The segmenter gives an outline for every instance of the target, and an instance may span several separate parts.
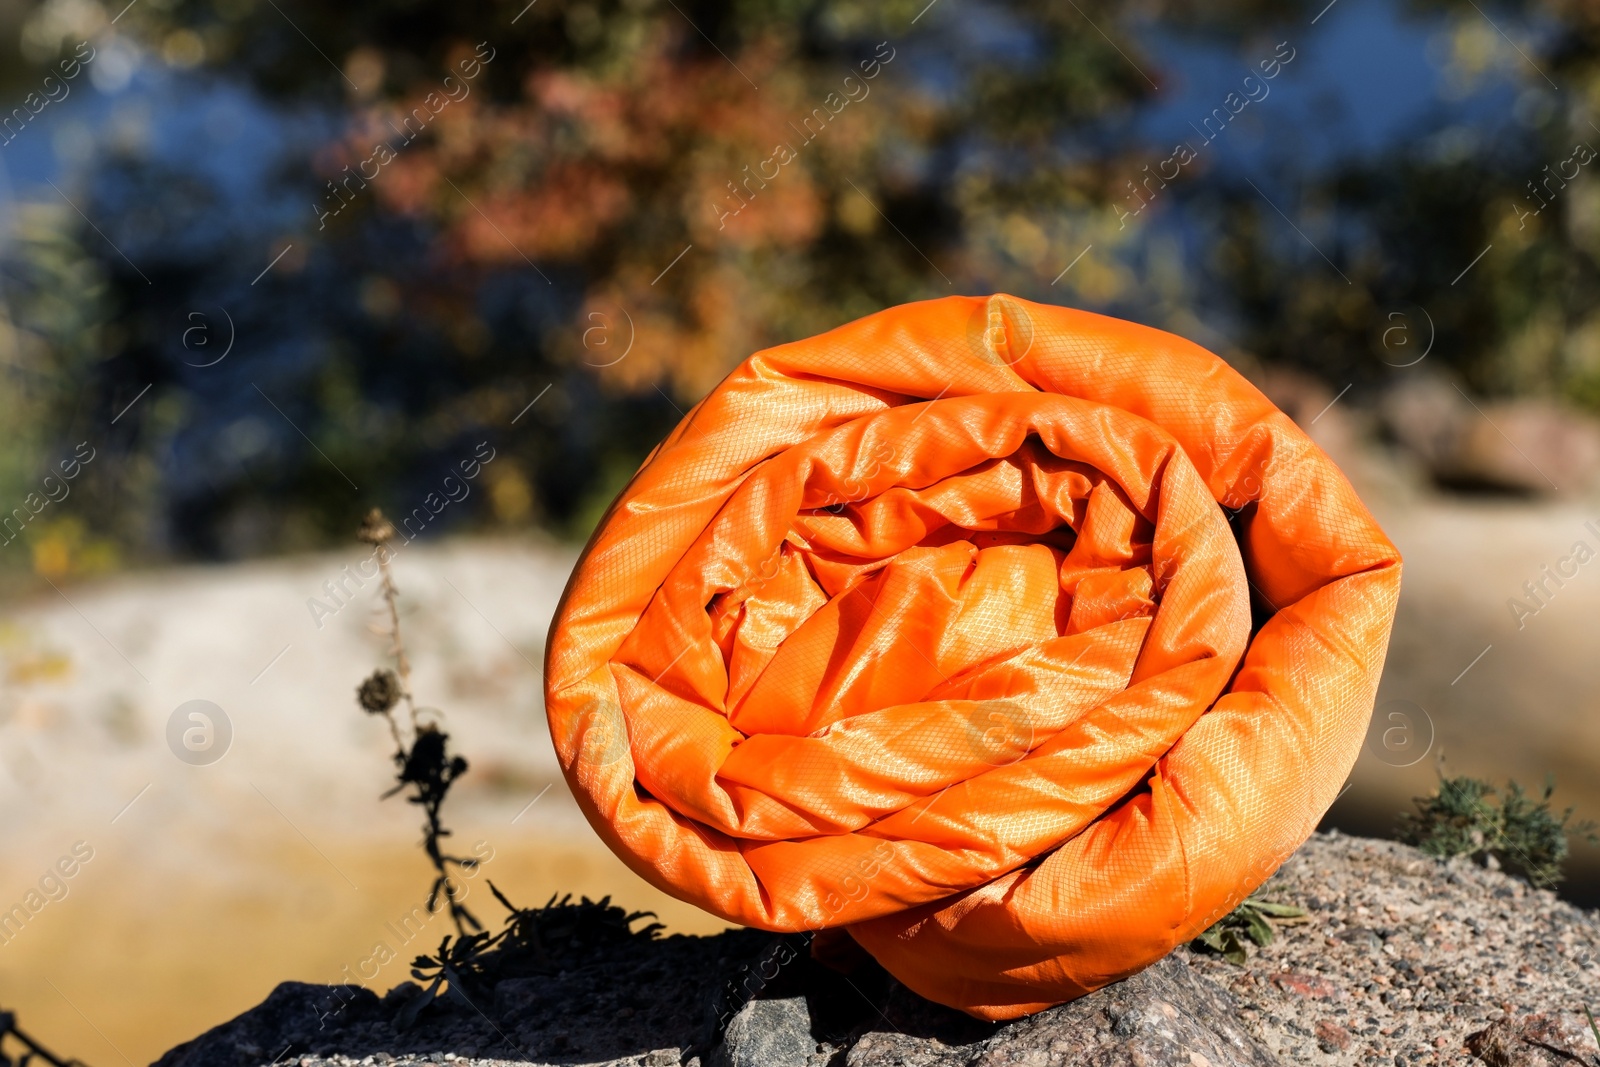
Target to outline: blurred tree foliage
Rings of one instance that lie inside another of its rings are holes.
[[[1118,221],[1131,179],[1166,154],[1125,134],[1129,118],[1169,77],[1138,45],[1129,18],[1210,33],[1244,55],[1270,55],[1287,19],[1302,38],[1309,7],[1288,0],[1146,1],[1135,12],[1108,2],[865,0],[584,0],[316,5],[297,0],[138,0],[48,0],[0,12],[28,61],[44,65],[89,38],[115,62],[122,48],[181,73],[190,94],[246,84],[280,116],[271,152],[245,119],[212,121],[201,166],[152,150],[149,130],[110,137],[68,192],[98,230],[64,203],[30,210],[6,255],[3,417],[19,428],[0,458],[0,489],[16,497],[63,443],[91,438],[102,450],[78,513],[130,556],[229,557],[336,542],[371,504],[409,515],[482,440],[499,451],[472,498],[444,508],[435,525],[532,523],[582,537],[652,445],[733,365],[751,352],[908,299],[998,290],[1125,315],[1189,335],[1234,361],[1281,360],[1374,390],[1395,373],[1379,356],[1390,311],[1424,306],[1437,333],[1434,350],[1481,391],[1555,391],[1600,406],[1600,319],[1592,318],[1600,201],[1592,176],[1573,181],[1522,229],[1514,207],[1541,166],[1569,158],[1574,138],[1600,144],[1585,115],[1600,92],[1595,16],[1578,2],[1519,10],[1541,33],[1525,68],[1467,2],[1423,8],[1453,25],[1450,69],[1467,82],[1504,67],[1537,97],[1502,131],[1439,135],[1369,161],[1322,170],[1279,158],[1329,270],[1246,182],[1203,159],[1138,226]],[[1490,241],[1496,250],[1453,285],[1451,280]]]
[[[1442,123],[1371,159],[1319,170],[1278,161],[1301,182],[1300,211],[1321,223],[1314,238],[1340,271],[1305,271],[1308,252],[1302,239],[1282,226],[1249,188],[1222,193],[1209,262],[1240,311],[1238,343],[1262,359],[1298,365],[1333,383],[1353,382],[1366,391],[1383,387],[1432,340],[1431,365],[1444,365],[1481,395],[1552,395],[1600,412],[1600,137],[1600,8],[1571,0],[1505,5],[1490,18],[1475,4],[1441,0],[1414,6],[1417,13],[1442,19],[1440,63],[1449,95],[1464,97],[1492,78],[1510,78],[1517,86],[1512,104],[1474,123]],[[1529,27],[1514,41],[1500,32],[1507,25]]]

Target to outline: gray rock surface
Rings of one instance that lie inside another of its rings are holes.
[[[553,960],[547,973],[499,980],[491,997],[437,999],[408,1030],[392,1022],[414,987],[403,986],[383,998],[365,989],[284,983],[260,1006],[163,1056],[157,1067],[510,1067],[523,1065],[689,1067],[1058,1067],[1269,1067],[1301,1063],[1337,1067],[1421,1067],[1478,1060],[1492,1067],[1597,1067],[1600,1053],[1582,1010],[1600,1007],[1600,920],[1540,890],[1460,860],[1443,863],[1399,844],[1328,834],[1310,840],[1267,885],[1267,898],[1305,907],[1310,916],[1239,966],[1182,948],[1143,972],[1080,1000],[1007,1024],[988,1024],[924,1001],[871,964],[843,974],[812,961],[805,938],[741,930],[707,938],[636,939]]]
[[[1271,1067],[1279,1062],[1237,1022],[1239,1004],[1216,983],[1200,975],[1177,953],[1108,990],[994,1029],[990,1035],[969,1043],[946,1045],[924,1027],[872,1029],[847,1051],[846,1067],[901,1065],[908,1067],[996,1067],[1015,1064],[1030,1067],[1107,1067],[1131,1064],[1147,1067]],[[900,1021],[909,1021],[915,1012],[900,1012]]]
[[[710,1054],[709,1067],[806,1067],[818,1054],[818,1043],[811,1033],[812,1020],[805,997],[785,997],[773,999],[754,999],[745,1004],[730,1020],[721,1040]]]
[[[1421,373],[1411,375],[1386,395],[1381,406],[1384,423],[1399,442],[1418,457],[1433,476],[1444,484],[1489,487],[1533,494],[1582,493],[1600,480],[1600,422],[1580,411],[1544,399],[1474,400],[1445,378]]]

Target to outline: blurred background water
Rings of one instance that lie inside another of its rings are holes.
[[[646,453],[727,370],[749,353],[909,299],[998,291],[1132,318],[1200,341],[1255,381],[1347,469],[1406,556],[1406,588],[1372,738],[1328,823],[1376,834],[1434,781],[1441,752],[1452,771],[1533,783],[1554,770],[1558,803],[1600,817],[1600,659],[1593,654],[1600,573],[1575,546],[1600,550],[1600,182],[1600,16],[1581,2],[1141,1],[1135,3],[581,0],[320,5],[279,0],[0,1],[0,469],[0,729],[0,908],[22,900],[78,841],[94,855],[0,950],[0,1002],[60,1049],[96,1064],[141,1061],[256,1002],[280,979],[394,984],[447,927],[405,928],[428,880],[411,810],[385,802],[387,736],[358,713],[350,693],[385,647],[370,630],[373,586],[327,593],[362,556],[351,533],[371,505],[426,524],[397,564],[422,698],[443,708],[456,743],[475,764],[452,803],[459,839],[490,849],[489,877],[521,903],[572,890],[659,910],[674,930],[714,930],[716,921],[656,894],[597,845],[560,783],[541,717],[537,669],[545,631],[578,546]],[[227,756],[202,768],[174,760],[165,735],[175,707],[211,699],[232,725]],[[1579,845],[1563,892],[1592,906],[1600,897],[1600,863]],[[461,500],[441,502],[463,461],[480,463]]]

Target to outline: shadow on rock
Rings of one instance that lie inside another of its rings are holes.
[[[396,1023],[419,987],[406,982],[383,997],[361,987],[281,983],[262,1004],[164,1055],[156,1067],[240,1067],[314,1059],[442,1060],[446,1054],[545,1064],[626,1062],[679,1063],[681,1050],[708,1049],[715,1037],[713,1003],[718,975],[739,975],[775,938],[769,933],[741,929],[713,937],[639,938],[608,945],[582,958],[552,960],[548,974],[506,978],[496,983],[490,996],[444,993],[418,1014],[414,1024],[404,1028]]]

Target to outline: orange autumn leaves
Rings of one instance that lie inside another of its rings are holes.
[[[793,60],[790,42],[772,38],[752,42],[729,59],[686,54],[678,34],[655,24],[637,48],[615,62],[531,69],[521,77],[520,96],[510,103],[480,89],[433,118],[425,135],[399,150],[369,189],[386,210],[433,220],[443,228],[441,250],[449,260],[491,268],[521,268],[529,260],[547,274],[572,266],[582,274],[587,294],[574,329],[556,343],[558,358],[585,365],[611,385],[634,391],[664,381],[685,397],[701,394],[726,372],[731,354],[770,341],[774,323],[792,315],[784,294],[750,282],[752,261],[804,272],[806,252],[841,210],[858,217],[860,204],[841,209],[840,198],[859,196],[836,175],[864,172],[892,110],[867,97],[884,91],[882,73],[893,46],[863,51],[862,70],[847,66],[815,72]],[[422,97],[372,105],[323,167],[332,172],[371,153],[371,140],[388,137]],[[581,338],[604,320],[609,348],[597,351]]]

